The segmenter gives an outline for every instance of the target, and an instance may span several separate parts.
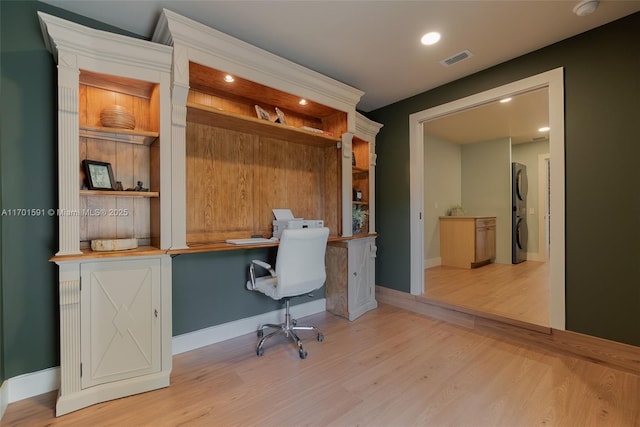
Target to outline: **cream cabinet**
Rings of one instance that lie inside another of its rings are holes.
[[[172,52],[171,47],[96,30],[39,12],[45,44],[58,64],[58,203],[59,239],[58,250],[51,260],[59,266],[60,342],[60,386],[56,409],[57,416],[100,402],[163,387],[169,385],[171,365],[171,257],[165,253],[171,247],[171,152],[170,79]],[[92,240],[104,240],[120,242],[136,240],[138,247],[125,251],[93,251]]]
[[[484,265],[494,261],[496,254],[496,218],[480,216],[448,216],[440,218],[440,252],[442,265],[464,268],[472,268]]]
[[[353,320],[370,310],[377,308],[377,302],[375,298],[375,260],[377,248],[375,244],[375,237],[353,238],[347,241],[331,242],[327,245],[326,259],[327,266],[326,297],[327,311],[344,317]]]
[[[80,265],[81,277],[81,296],[80,300],[82,389],[97,385],[160,372],[162,351],[162,318],[165,314],[161,306],[161,258],[150,258],[141,260],[116,260],[84,263]]]

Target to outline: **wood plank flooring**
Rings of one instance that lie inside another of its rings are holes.
[[[479,312],[483,312],[545,327],[550,327],[550,290],[549,263],[527,261],[519,264],[491,264],[473,269],[441,266],[425,269],[425,292],[423,296],[427,300],[470,309]]]
[[[171,387],[96,405],[58,418],[54,418],[56,391],[10,404],[1,426],[357,426],[563,426],[602,426],[631,427],[640,425],[640,377],[582,360],[512,343],[385,304],[352,322],[328,313],[320,313],[302,320],[322,327],[325,341],[318,344],[311,335],[304,338],[309,358],[300,360],[292,343],[269,341],[263,358],[255,357],[256,335],[250,334],[175,356]]]

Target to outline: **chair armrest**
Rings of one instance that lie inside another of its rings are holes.
[[[250,279],[252,289],[256,289],[255,282],[255,269],[254,265],[257,265],[269,271],[270,275],[274,278],[276,276],[276,272],[272,269],[271,265],[265,262],[258,260],[252,260],[252,262],[249,269]]]
[[[273,270],[271,265],[263,261],[257,260],[252,260],[252,264],[255,264],[267,270],[268,270],[272,277],[274,277],[276,276],[276,272]]]

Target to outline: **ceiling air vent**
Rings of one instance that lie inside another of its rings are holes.
[[[465,50],[452,56],[441,61],[440,62],[443,66],[448,67],[458,62],[465,60],[469,58],[474,55],[468,50]]]

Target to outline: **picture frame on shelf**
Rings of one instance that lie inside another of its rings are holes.
[[[277,118],[276,122],[281,124],[286,125],[286,117],[283,111],[281,110],[277,107],[275,107],[276,115],[277,113]]]
[[[257,105],[255,105],[255,108],[257,116],[260,119],[271,121],[271,117],[269,113],[261,107]]]
[[[86,175],[87,186],[89,190],[114,190],[114,185],[115,181],[110,163],[91,160],[82,160]]]

